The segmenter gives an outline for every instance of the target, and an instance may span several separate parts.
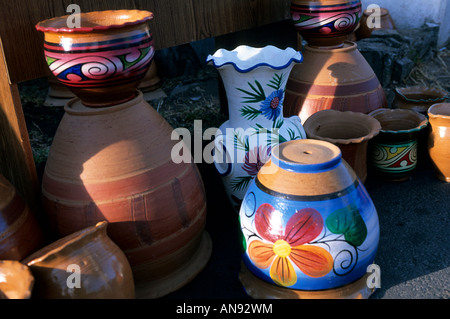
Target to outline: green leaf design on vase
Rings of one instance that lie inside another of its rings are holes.
[[[367,228],[364,221],[361,216],[358,208],[353,205],[350,205],[346,207],[335,211],[327,217],[326,222],[327,227],[332,233],[337,234],[344,234],[345,240],[356,247],[360,246],[365,240],[367,236]]]

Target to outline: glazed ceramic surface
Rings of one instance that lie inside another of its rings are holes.
[[[417,166],[418,158],[418,140],[420,132],[428,126],[428,119],[422,114],[415,111],[402,109],[378,109],[369,114],[380,122],[381,126],[380,134],[373,139],[370,143],[370,161],[377,176],[388,181],[402,181],[408,178]]]
[[[419,86],[415,86],[411,87],[397,88],[395,90],[396,96],[394,102],[394,107],[396,108],[412,110],[421,113],[425,115],[430,107],[434,104],[438,103],[443,102],[450,98],[449,92],[441,89]]]
[[[107,222],[101,222],[95,225],[74,233],[58,240],[36,252],[22,261],[29,267],[35,279],[35,286],[33,290],[33,297],[40,299],[128,299],[135,297],[134,283],[131,268],[124,254],[119,248],[106,234]],[[72,265],[77,267],[76,273],[80,275],[78,284],[69,277],[75,274]],[[68,282],[78,286],[70,286]]]
[[[44,244],[44,237],[41,229],[33,212],[23,199],[17,192],[15,188],[4,176],[0,175],[0,260],[20,260],[42,247]]]
[[[356,173],[363,184],[367,176],[367,160],[368,144],[370,140],[379,134],[381,127],[380,122],[368,115],[359,112],[328,110],[322,110],[310,116],[305,122],[304,127],[308,138],[327,141],[336,145],[340,148],[343,157]]]
[[[303,52],[304,62],[294,66],[287,83],[284,105],[285,116],[298,115],[304,125],[308,117],[320,110],[333,109],[340,111],[349,111],[367,113],[379,108],[387,107],[387,100],[383,89],[373,70],[357,48],[356,44],[352,42],[345,42],[342,48],[324,50],[305,45]]]
[[[431,127],[431,131],[428,138],[428,149],[431,159],[436,171],[438,178],[446,182],[450,182],[450,103],[439,103],[430,107],[428,111],[429,122]]]
[[[215,165],[224,183],[227,194],[233,206],[238,211],[245,192],[263,164],[267,162],[271,153],[271,149],[279,143],[291,140],[306,138],[305,132],[298,116],[283,117],[283,105],[285,93],[285,86],[293,65],[302,61],[302,57],[300,53],[290,48],[283,50],[270,45],[263,48],[255,48],[247,46],[240,46],[232,51],[220,49],[213,55],[208,57],[207,62],[213,65],[217,68],[224,83],[229,109],[229,120],[221,125],[215,139]]]
[[[0,260],[0,299],[28,299],[31,297],[32,291],[34,284],[34,278],[30,270],[27,266],[23,264],[18,261],[8,260]]]
[[[114,11],[101,11],[81,13],[81,28],[67,28],[67,16],[59,17],[43,21],[36,25],[36,29],[45,33],[44,50],[47,63],[51,71],[60,82],[71,89],[82,100],[85,105],[96,107],[120,103],[135,98],[135,90],[139,83],[144,77],[150,66],[154,53],[153,40],[147,23],[153,16],[151,12],[135,10],[118,10]]]
[[[132,267],[136,281],[151,281],[168,275],[177,268],[185,269],[204,238],[203,233],[206,220],[206,197],[201,176],[193,161],[178,164],[173,161],[171,151],[178,142],[171,139],[172,127],[143,99],[143,95],[141,91],[136,98],[125,103],[103,108],[93,108],[84,106],[79,99],[74,99],[66,105],[65,112],[53,140],[43,175],[42,189],[44,209],[48,215],[48,220],[53,230],[62,237],[103,220],[109,221],[108,234],[125,253]],[[203,249],[201,261],[197,261],[196,274],[207,263],[211,250]],[[165,292],[179,286],[180,282],[173,286],[167,284]],[[183,282],[193,277],[191,272],[182,278]]]
[[[290,9],[292,22],[299,33],[311,46],[327,47],[334,46],[342,46],[344,42],[348,37],[357,27],[361,18],[362,6],[360,0],[292,0]]]
[[[306,139],[286,142],[274,148],[271,159],[260,171],[246,193],[240,212],[240,220],[242,231],[244,252],[242,256],[244,264],[254,275],[267,282],[280,287],[298,290],[318,290],[331,289],[344,286],[362,278],[366,273],[368,265],[374,261],[379,239],[379,224],[376,209],[370,197],[354,172],[342,158],[338,147],[326,141]]]

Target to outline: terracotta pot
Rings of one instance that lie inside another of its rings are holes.
[[[299,114],[303,124],[309,116],[320,110],[329,109],[367,113],[382,107],[387,107],[387,100],[383,89],[375,73],[357,48],[356,44],[352,42],[345,42],[344,47],[328,50],[313,48],[307,44],[303,51],[304,62],[294,67],[290,75],[286,88],[284,107],[285,116]]]
[[[435,104],[429,108],[428,113],[429,121],[431,129],[428,139],[428,151],[436,172],[439,179],[450,183],[450,103],[438,103],[440,104]]]
[[[220,49],[213,55],[208,56],[207,62],[215,66],[219,72],[224,85],[227,96],[229,119],[220,126],[215,138],[215,166],[221,177],[230,202],[238,213],[241,202],[250,183],[254,178],[263,164],[269,159],[272,148],[279,143],[295,139],[307,138],[297,114],[288,118],[283,116],[283,106],[285,87],[293,66],[302,61],[301,53],[289,48],[283,50],[273,46],[266,46],[262,48],[256,48],[242,45],[231,51]]]
[[[44,299],[132,299],[135,295],[135,288],[131,268],[124,254],[119,248],[107,235],[107,227],[108,223],[104,221],[60,239],[36,252],[22,261],[29,267],[35,279],[35,285],[33,291],[33,298]]]
[[[148,70],[154,55],[153,40],[147,23],[153,16],[151,12],[136,10],[117,10],[113,11],[100,11],[81,13],[80,18],[81,27],[75,28],[67,27],[67,20],[69,16],[58,17],[42,21],[36,25],[36,29],[45,33],[44,51],[47,63],[50,69],[59,81],[71,89],[82,100],[84,104],[93,107],[101,107],[127,101],[135,97],[137,86]]]
[[[156,61],[152,60],[150,67],[142,81],[139,84],[138,89],[142,91],[143,92],[149,92],[154,90],[160,87],[161,80],[158,75],[157,71],[157,67],[155,62]]]
[[[327,141],[338,146],[341,150],[343,158],[353,169],[363,184],[367,176],[367,158],[368,144],[371,139],[378,135],[381,129],[380,123],[372,117],[366,114],[348,111],[344,112],[333,110],[322,110],[310,116],[305,123],[304,126],[308,138]]]
[[[409,178],[411,174],[417,166],[418,158],[418,141],[421,131],[427,127],[428,123],[428,119],[422,114],[415,111],[402,109],[386,109],[382,108],[369,113],[382,124],[380,134],[373,139],[369,144],[370,159],[375,175],[379,178],[389,181],[403,181]]]
[[[20,195],[17,193],[15,188],[4,176],[0,175],[0,259],[9,260],[20,260],[40,248],[44,245],[44,237],[41,229],[33,212]]]
[[[395,23],[390,14],[388,9],[384,8],[380,8],[379,13],[373,10],[365,10],[361,18],[360,26],[355,32],[356,39],[359,40],[370,37],[373,31],[377,29],[382,29],[391,30],[396,29]],[[379,20],[376,20],[371,16],[375,14],[379,14]],[[372,27],[372,24],[379,21],[379,26]]]
[[[406,109],[416,111],[421,113],[425,115],[430,107],[434,104],[438,103],[443,102],[450,98],[449,92],[441,89],[436,88],[432,88],[420,86],[412,86],[414,87],[396,88],[395,91],[396,94],[394,102],[394,108]]]
[[[271,284],[274,289],[298,299],[304,291],[319,291],[339,289],[362,279],[366,274],[368,265],[373,263],[378,246],[379,236],[379,224],[376,209],[370,197],[352,169],[342,158],[341,151],[337,146],[325,141],[308,139],[285,142],[274,148],[271,159],[260,171],[246,194],[240,212],[240,220],[245,250],[242,256],[245,267],[255,276],[264,282]],[[244,280],[244,286],[247,292],[270,295],[271,291],[265,292],[255,288],[251,281]],[[369,295],[373,290],[360,285],[361,290],[367,291]],[[265,289],[260,284],[255,287]],[[368,295],[365,291],[360,295]]]
[[[292,22],[299,33],[311,46],[324,47],[337,47],[342,46],[349,36],[357,27],[361,16],[362,6],[360,0],[292,0],[290,9]]]
[[[18,261],[8,260],[0,260],[0,299],[30,299],[34,283],[34,278],[31,272],[27,266],[23,264]]]
[[[108,234],[125,253],[133,269],[136,283],[158,280],[162,281],[162,288],[154,284],[156,295],[169,293],[186,283],[204,267],[211,253],[208,236],[203,233],[206,220],[206,198],[202,180],[194,161],[175,163],[172,157],[172,149],[181,142],[171,139],[173,128],[144,99],[140,91],[136,98],[125,103],[103,108],[92,108],[84,106],[79,99],[74,99],[66,105],[65,112],[54,137],[44,171],[42,184],[43,204],[53,230],[62,237],[106,219],[109,223]],[[171,274],[181,269],[184,273],[173,284]],[[171,284],[161,280],[167,277]],[[192,262],[196,267],[188,267]]]

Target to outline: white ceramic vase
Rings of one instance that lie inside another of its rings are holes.
[[[287,118],[283,117],[283,102],[285,94],[285,87],[290,73],[294,65],[302,62],[302,54],[291,48],[282,49],[272,46],[258,48],[242,45],[231,51],[220,49],[207,57],[207,63],[211,64],[218,70],[223,82],[228,102],[229,119],[220,126],[215,139],[215,148],[214,161],[216,169],[221,176],[228,196],[234,209],[238,212],[243,198],[248,187],[262,166],[269,160],[272,148],[280,143],[292,140],[307,138],[299,116],[294,116]]]

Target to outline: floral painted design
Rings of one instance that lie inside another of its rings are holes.
[[[252,150],[246,153],[244,160],[243,168],[249,175],[254,176],[258,173],[262,166],[269,161],[271,152],[271,147],[266,145],[267,146],[257,146]]]
[[[256,210],[254,222],[257,234],[262,240],[256,239],[249,243],[248,250],[249,257],[258,268],[265,269],[270,268],[270,277],[276,284],[287,287],[294,285],[297,281],[297,275],[293,265],[295,265],[306,275],[312,277],[322,277],[329,273],[333,268],[333,259],[330,253],[325,248],[307,244],[319,236],[323,229],[324,225],[323,219],[318,211],[312,208],[305,208],[295,213],[288,221],[285,228],[283,230],[283,223],[281,214],[270,204],[264,203]]]
[[[281,106],[283,102],[284,95],[284,91],[282,90],[277,90],[272,93],[261,103],[260,110],[261,114],[265,116],[268,120],[272,120],[272,121],[276,119],[280,116],[281,110]]]

